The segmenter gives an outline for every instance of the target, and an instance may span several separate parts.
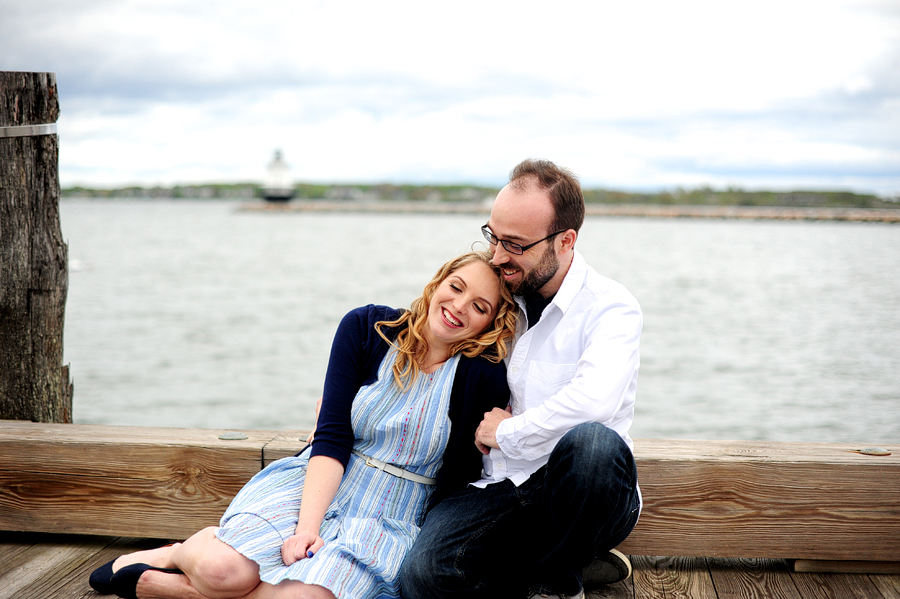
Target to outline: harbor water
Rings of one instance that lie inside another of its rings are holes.
[[[75,423],[232,429],[292,429],[312,426],[334,329],[345,312],[368,302],[407,307],[442,262],[479,244],[484,215],[269,212],[241,211],[235,202],[168,200],[63,200],[60,205],[62,233],[69,246],[70,271],[64,346],[74,385]],[[645,312],[634,438],[658,438],[852,442],[864,445],[900,443],[900,226],[868,223],[588,217],[576,245],[595,269],[629,287]]]

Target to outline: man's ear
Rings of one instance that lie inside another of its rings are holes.
[[[574,229],[569,229],[559,235],[559,238],[561,243],[560,248],[561,253],[565,253],[573,250],[577,237],[577,233]]]

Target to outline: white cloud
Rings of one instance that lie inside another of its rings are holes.
[[[283,148],[298,177],[313,180],[381,180],[502,182],[508,169],[526,154],[547,157],[572,167],[590,184],[631,188],[690,186],[700,180],[762,186],[816,183],[852,182],[856,190],[900,193],[900,79],[900,12],[892,2],[774,0],[740,3],[701,0],[624,2],[460,2],[451,5],[416,2],[221,1],[101,0],[34,0],[27,10],[9,0],[2,0],[5,19],[0,25],[0,68],[57,72],[61,101],[61,178],[63,185],[184,182],[258,179],[274,147]]]

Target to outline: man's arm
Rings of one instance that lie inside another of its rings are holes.
[[[639,347],[642,319],[640,308],[636,304],[618,303],[586,320],[583,331],[586,338],[583,351],[576,361],[573,378],[540,404],[497,423],[495,435],[496,444],[509,459],[536,459],[549,453],[561,436],[576,426],[585,422],[596,422],[608,424],[614,421],[627,397],[634,393],[639,365]],[[482,441],[483,445],[492,446],[489,442]]]

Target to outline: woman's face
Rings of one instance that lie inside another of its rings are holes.
[[[486,263],[476,261],[459,268],[442,281],[435,292],[429,305],[428,320],[429,329],[427,338],[430,345],[436,349],[447,349],[456,342],[476,337],[484,331],[493,319],[500,301],[499,278]]]

